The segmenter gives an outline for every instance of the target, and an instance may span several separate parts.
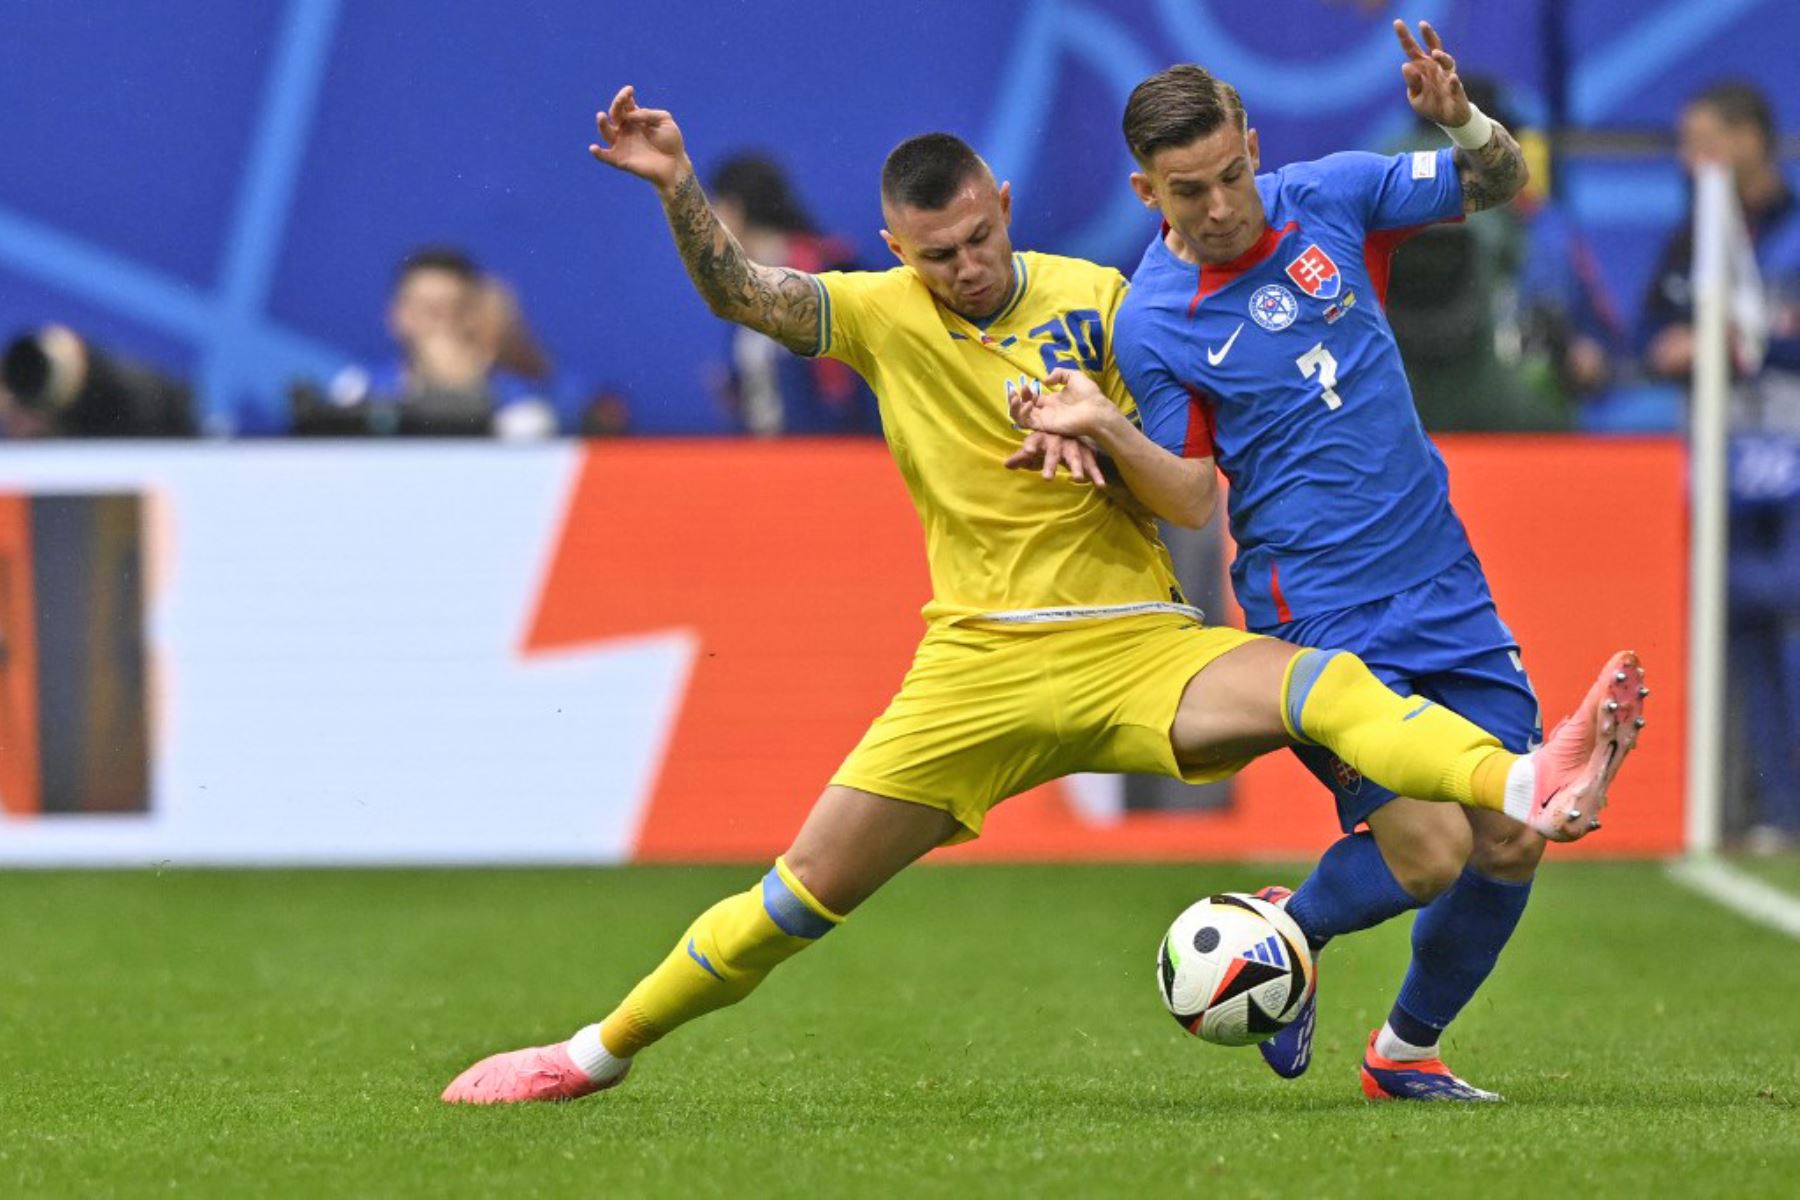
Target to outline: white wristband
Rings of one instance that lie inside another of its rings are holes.
[[[1469,119],[1460,126],[1439,126],[1458,147],[1468,150],[1476,150],[1486,145],[1492,139],[1494,122],[1471,101]]]

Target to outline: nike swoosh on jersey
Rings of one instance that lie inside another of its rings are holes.
[[[1240,322],[1224,346],[1216,352],[1209,348],[1206,353],[1209,365],[1216,366],[1220,364],[1229,353],[1233,345],[1244,327],[1245,322]]]

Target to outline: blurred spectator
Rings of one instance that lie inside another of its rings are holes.
[[[1526,130],[1528,158],[1532,159],[1533,179],[1513,204],[1523,224],[1527,252],[1516,282],[1510,319],[1502,325],[1502,346],[1510,339],[1526,384],[1564,422],[1631,372],[1632,355],[1628,327],[1591,247],[1571,216],[1550,194],[1551,156],[1533,149],[1546,145],[1542,135]]]
[[[1773,111],[1766,97],[1749,83],[1727,82],[1710,87],[1693,98],[1681,113],[1678,130],[1680,156],[1689,173],[1701,161],[1719,161],[1730,166],[1768,298],[1769,342],[1761,371],[1734,390],[1733,425],[1736,430],[1800,432],[1800,208],[1779,167]],[[1647,366],[1656,376],[1686,382],[1694,363],[1692,262],[1693,250],[1691,215],[1670,235],[1647,298],[1642,339]]]
[[[1733,467],[1730,528],[1728,684],[1744,722],[1732,732],[1748,760],[1750,843],[1769,849],[1800,840],[1800,565],[1800,449],[1791,436],[1800,432],[1800,206],[1778,167],[1776,130],[1769,100],[1749,84],[1728,81],[1701,92],[1684,107],[1678,127],[1679,154],[1690,175],[1700,162],[1721,162],[1730,168],[1766,293],[1769,336],[1765,360],[1752,375],[1741,361],[1732,397]],[[1695,361],[1692,214],[1669,237],[1647,301],[1642,339],[1647,367],[1656,375],[1685,384]]]
[[[1748,811],[1747,848],[1758,851],[1800,847],[1800,438],[1759,435],[1739,438],[1732,448],[1729,584],[1730,609],[1728,677],[1738,701],[1730,709],[1743,718],[1735,739],[1743,745],[1749,795],[1740,806]]]
[[[744,327],[731,327],[729,367],[723,389],[733,417],[742,430],[761,436],[789,434],[867,434],[880,432],[874,396],[852,369],[832,359],[796,357],[770,338]],[[743,153],[720,164],[709,185],[718,217],[757,262],[811,273],[856,267],[849,243],[819,233],[781,168],[769,157]]]
[[[1395,256],[1386,307],[1424,426],[1433,431],[1559,430],[1569,426],[1576,401],[1608,383],[1615,359],[1625,348],[1623,327],[1592,258],[1570,218],[1553,201],[1547,188],[1549,165],[1543,136],[1523,127],[1491,80],[1471,76],[1464,81],[1472,102],[1513,131],[1526,151],[1534,177],[1512,204],[1472,215],[1462,222],[1430,226],[1404,244]],[[1436,149],[1444,143],[1440,129],[1422,123],[1400,149]]]
[[[117,358],[88,343],[68,327],[51,325],[13,339],[0,362],[0,424],[7,438],[72,437],[189,437],[197,432],[190,389],[186,384],[143,365]]]
[[[393,362],[373,372],[352,367],[333,380],[328,397],[302,393],[295,396],[295,432],[305,434],[394,433],[439,436],[477,436],[492,433],[505,438],[539,438],[556,433],[556,414],[544,395],[551,364],[523,321],[516,297],[505,284],[483,275],[466,253],[451,247],[429,247],[414,251],[400,264],[388,311],[388,329],[400,354]]]

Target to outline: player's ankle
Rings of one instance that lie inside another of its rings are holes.
[[[1524,824],[1529,824],[1536,803],[1538,756],[1535,752],[1513,758],[1509,765],[1505,776],[1502,811],[1505,815]]]
[[[630,1066],[632,1059],[613,1055],[605,1046],[600,1036],[600,1024],[592,1024],[582,1028],[568,1040],[565,1048],[571,1060],[595,1083],[605,1083],[619,1078]]]
[[[1438,1038],[1430,1035],[1428,1044],[1419,1044],[1396,1032],[1392,1019],[1384,1023],[1377,1035],[1374,1048],[1377,1055],[1390,1061],[1413,1062],[1437,1058],[1440,1054]],[[1419,1031],[1410,1029],[1406,1031],[1415,1037],[1422,1036]]]

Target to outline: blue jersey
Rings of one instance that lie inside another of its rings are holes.
[[[1397,245],[1421,226],[1461,216],[1462,191],[1450,149],[1389,156],[1347,152],[1257,177],[1269,227],[1251,249],[1230,264],[1198,266],[1179,260],[1159,236],[1147,249],[1115,323],[1116,359],[1140,409],[1144,432],[1166,450],[1189,457],[1215,457],[1230,483],[1230,525],[1239,548],[1231,574],[1248,625],[1254,630],[1395,595],[1432,577],[1471,552],[1463,527],[1449,504],[1446,466],[1419,423],[1398,350],[1383,312],[1390,256]]]

